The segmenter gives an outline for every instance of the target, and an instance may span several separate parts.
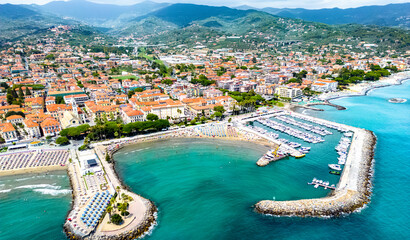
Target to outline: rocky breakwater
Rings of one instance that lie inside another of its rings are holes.
[[[321,217],[333,217],[351,213],[358,210],[366,205],[370,201],[371,191],[371,180],[373,173],[373,168],[374,150],[376,142],[376,138],[373,132],[363,129],[351,128],[355,130],[355,134],[345,167],[337,187],[327,197],[315,199],[307,199],[291,201],[279,201],[265,200],[258,202],[255,206],[256,211],[263,214],[269,214],[277,216]]]
[[[311,106],[326,105],[331,106],[337,109],[338,110],[346,110],[346,108],[340,105],[334,104],[329,102],[329,101],[325,101],[321,103],[310,103],[305,105],[308,107],[310,107],[310,110],[311,109],[316,110],[320,110],[318,111],[322,110],[323,112],[323,109],[322,109],[311,108],[311,107]]]

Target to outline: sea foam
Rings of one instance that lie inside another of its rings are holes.
[[[57,186],[48,184],[39,184],[35,185],[25,185],[16,187],[13,189],[36,189],[40,188],[51,189],[57,190],[61,188],[61,186]]]
[[[0,193],[6,193],[11,191],[13,189],[3,189],[5,190],[0,190]]]
[[[51,196],[64,195],[72,193],[70,189],[46,189],[41,188],[39,189],[34,189],[34,192],[37,192],[46,195],[53,195]]]

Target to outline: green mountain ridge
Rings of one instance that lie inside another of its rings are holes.
[[[384,49],[410,50],[410,39],[408,30],[370,25],[368,26],[356,24],[330,25],[285,17],[276,16],[265,12],[254,10],[241,10],[224,7],[215,7],[203,5],[187,4],[174,4],[138,17],[129,19],[124,19],[122,24],[108,28],[98,27],[90,27],[91,31],[100,34],[101,30],[109,37],[130,36],[143,37],[144,41],[155,44],[159,43],[171,45],[187,44],[193,46],[200,44],[209,47],[231,47],[244,49],[250,47],[255,49],[270,46],[284,40],[297,40],[305,45],[337,43],[341,41],[346,45],[356,45],[363,41],[369,43],[373,43]],[[58,24],[80,25],[78,21],[67,20],[27,5],[11,5],[0,5],[0,39],[4,41],[28,34]],[[75,0],[74,3],[82,3],[84,0]]]
[[[0,4],[0,43],[6,41],[12,40],[20,37],[32,34],[39,32],[42,32],[52,26],[60,24],[74,24],[74,22],[62,19],[57,17],[50,14],[43,14],[23,6],[18,5],[6,4]]]
[[[386,26],[394,26],[406,28],[410,28],[410,3],[399,3],[397,4],[391,4],[380,6],[365,6],[354,8],[341,9],[337,8],[311,9],[295,8],[274,8],[270,7],[257,9],[246,5],[237,7],[237,9],[246,10],[252,9],[266,12],[277,16],[301,19],[309,21],[318,22],[329,24],[360,24]]]
[[[139,29],[143,28],[144,19],[150,19],[151,29],[161,29],[155,32],[154,36],[150,38],[151,43],[164,43],[162,44],[174,43],[174,45],[183,44],[189,44],[193,45],[197,42],[205,43],[212,37],[231,36],[247,36],[247,40],[240,40],[235,45],[243,45],[247,41],[249,45],[274,43],[275,41],[292,40],[298,40],[306,42],[312,41],[322,44],[334,43],[338,39],[353,38],[348,44],[357,44],[361,41],[365,41],[387,47],[406,49],[410,47],[409,32],[407,30],[376,26],[368,26],[356,24],[332,25],[276,16],[264,12],[253,10],[234,10],[224,7],[213,7],[200,5],[186,4],[175,4],[137,18],[129,22],[126,31],[118,31],[115,33],[121,35],[138,34],[142,34]],[[220,44],[213,43],[208,45],[220,46]]]
[[[144,15],[155,10],[168,6],[168,3],[159,3],[148,1],[141,2],[133,5],[125,6],[110,4],[103,4],[91,2],[84,0],[71,0],[69,1],[53,1],[43,5],[38,5],[34,4],[29,6],[32,8],[45,13],[51,13],[63,17],[68,17],[86,24],[101,27],[110,27],[115,28],[119,26],[124,22],[139,16]]]

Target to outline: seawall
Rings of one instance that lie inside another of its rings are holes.
[[[351,213],[363,207],[370,201],[371,191],[371,181],[373,170],[374,149],[376,144],[376,137],[373,132],[367,130],[349,127],[355,133],[344,169],[336,189],[326,197],[315,199],[308,199],[289,201],[279,201],[265,200],[258,202],[255,206],[255,210],[260,213],[278,216],[321,217],[329,217],[338,216]]]

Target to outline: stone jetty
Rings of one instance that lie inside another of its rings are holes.
[[[376,138],[373,132],[363,129],[342,125],[344,127],[354,132],[353,140],[346,162],[344,169],[339,182],[335,190],[331,192],[329,196],[323,198],[313,199],[307,199],[291,201],[279,201],[265,200],[258,202],[255,206],[255,210],[260,213],[278,216],[320,217],[331,217],[351,213],[363,207],[370,201],[371,191],[371,182],[373,167],[374,150],[376,142]],[[329,122],[325,120],[317,119],[318,122]]]
[[[346,110],[346,108],[340,105],[334,104],[329,102],[329,101],[325,101],[321,103],[314,103],[306,104],[306,106],[311,106],[322,105],[326,105],[334,107],[338,110]]]
[[[299,107],[299,108],[303,108],[312,110],[317,111],[323,111],[325,110],[320,108],[316,108],[313,106],[325,105],[334,107],[338,110],[346,110],[346,108],[340,105],[337,105],[332,103],[328,101],[323,101],[325,102],[317,103],[309,103],[305,105],[293,105],[289,108],[292,110]]]

